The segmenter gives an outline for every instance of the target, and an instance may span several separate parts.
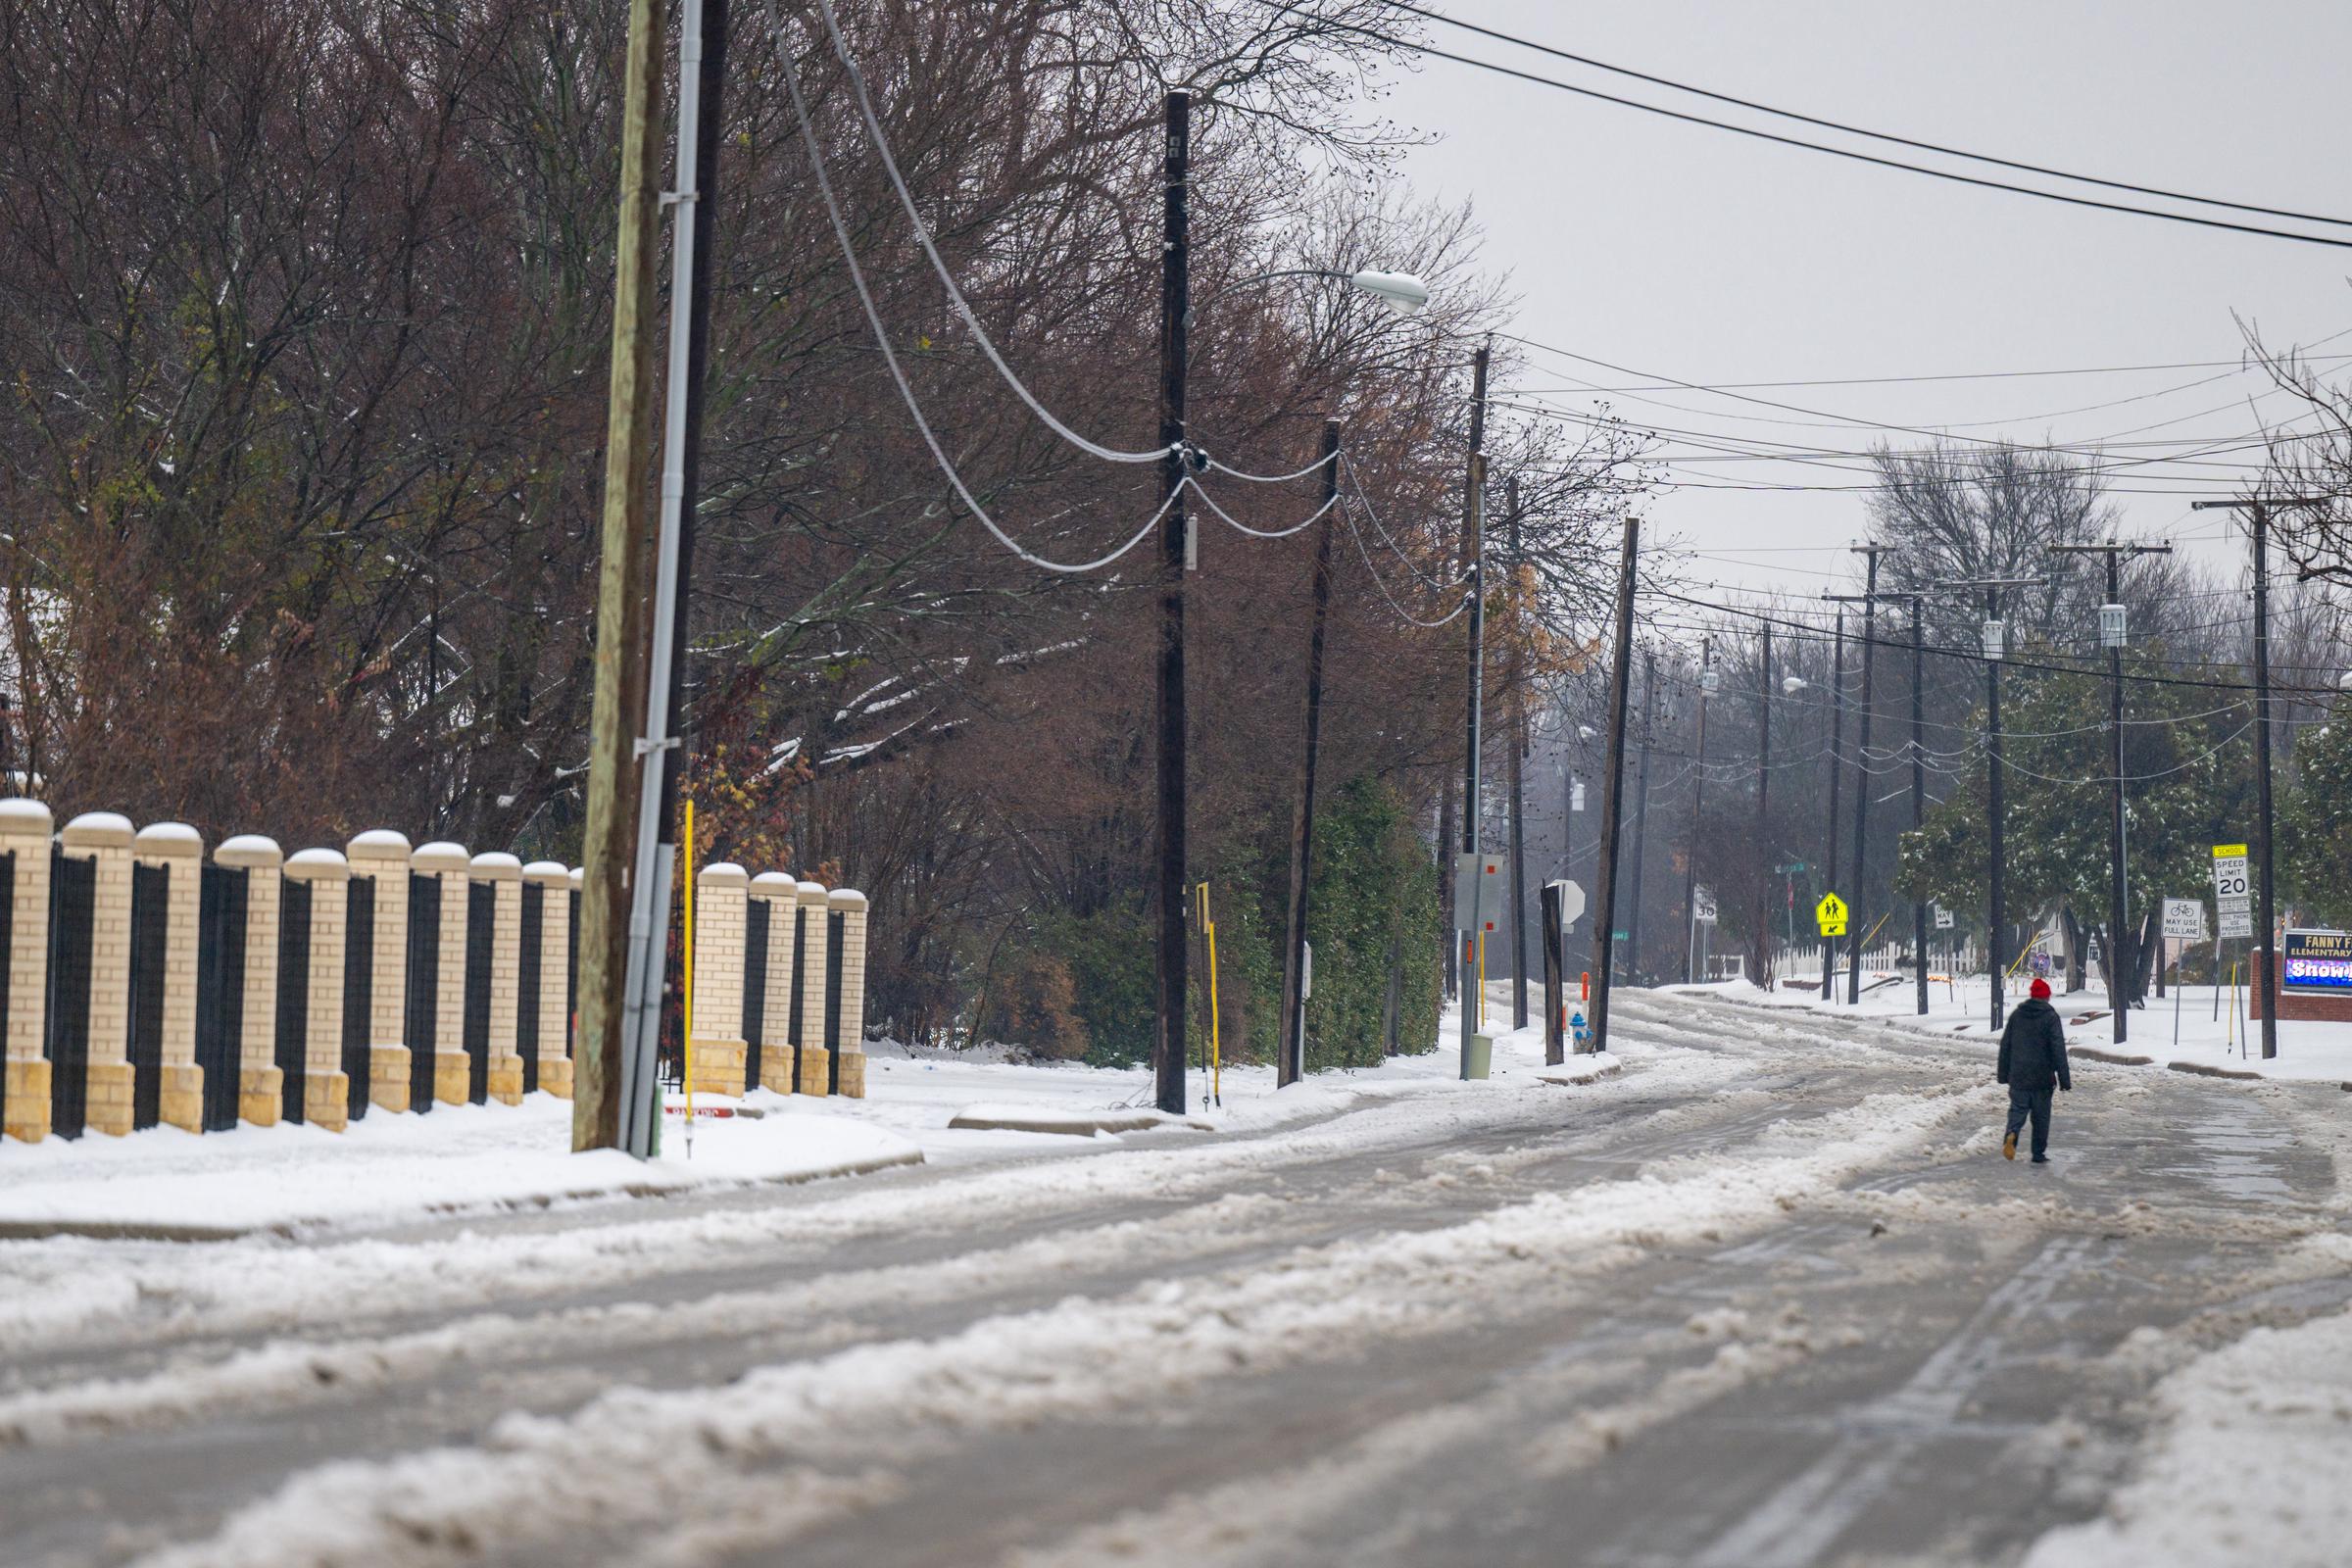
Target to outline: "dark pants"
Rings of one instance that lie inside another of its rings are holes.
[[[2012,1090],[2006,1129],[2007,1136],[2015,1137],[2031,1116],[2032,1122],[2031,1152],[2034,1157],[2040,1158],[2046,1153],[2054,1093],[2053,1087],[2030,1091]]]

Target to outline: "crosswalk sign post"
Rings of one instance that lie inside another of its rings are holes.
[[[1820,933],[1823,937],[1843,936],[1847,930],[1848,908],[1845,903],[1833,892],[1825,893],[1816,907],[1816,915]]]

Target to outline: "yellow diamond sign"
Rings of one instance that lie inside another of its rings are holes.
[[[1817,906],[1816,914],[1820,932],[1824,937],[1845,935],[1847,926],[1848,910],[1847,905],[1833,892],[1825,894]]]

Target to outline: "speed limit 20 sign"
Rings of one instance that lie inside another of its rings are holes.
[[[2243,844],[2214,845],[2212,854],[2219,935],[2225,938],[2246,938],[2254,935],[2249,886],[2247,846]]]

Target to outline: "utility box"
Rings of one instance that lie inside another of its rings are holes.
[[[2105,604],[2100,607],[2098,613],[2100,645],[2103,649],[2124,649],[2127,645],[2128,611],[2123,604]]]
[[[1493,1037],[1484,1033],[1474,1033],[1469,1039],[1464,1073],[1464,1079],[1487,1080],[1491,1073]]]

